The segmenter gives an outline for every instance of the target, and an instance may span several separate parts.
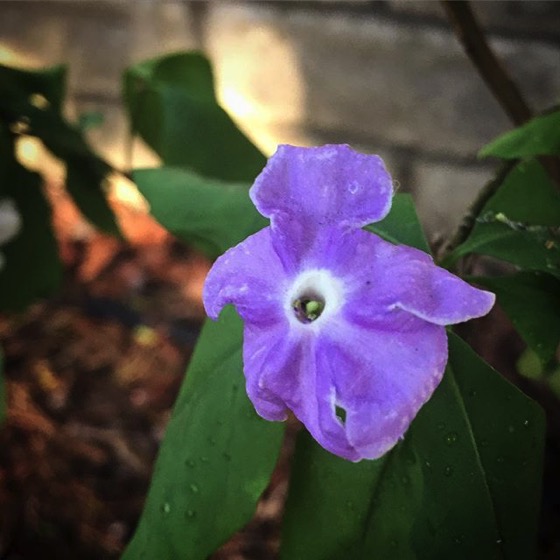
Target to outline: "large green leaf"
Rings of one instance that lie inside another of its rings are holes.
[[[51,213],[50,206],[42,191],[42,182],[40,176],[27,170],[18,164],[13,164],[5,179],[4,193],[14,200],[22,220],[21,230],[15,238],[2,247],[6,262],[0,273],[0,309],[7,311],[19,311],[36,298],[49,296],[59,287],[62,273],[58,255],[58,248],[51,224]]]
[[[543,168],[536,160],[518,164],[507,177],[497,193],[489,201],[482,211],[468,239],[454,251],[453,259],[472,253],[492,256],[512,263],[523,268],[543,271],[556,275],[560,275],[560,196],[555,190]]]
[[[247,185],[226,183],[201,177],[185,169],[165,167],[157,169],[136,170],[133,174],[133,178],[142,194],[149,202],[152,215],[168,230],[179,238],[196,246],[211,258],[215,258],[251,234],[266,226],[269,222],[258,213],[249,198]]]
[[[536,117],[524,125],[500,136],[482,149],[479,154],[483,157],[492,156],[508,159],[524,158],[543,155],[560,155],[560,110],[548,114]]]
[[[473,558],[523,560],[533,557],[539,504],[544,422],[541,409],[488,366],[461,340],[451,334],[449,363],[444,379],[429,402],[420,412],[402,442],[380,460],[353,464],[327,453],[304,433],[298,442],[284,521],[282,559],[324,560],[386,558],[440,560]]]
[[[476,278],[476,282],[496,293],[500,304],[511,319],[514,325],[527,344],[534,350],[542,361],[546,364],[553,358],[560,343],[560,280],[544,273],[534,272],[522,272],[515,275],[506,277],[482,277]]]
[[[388,216],[380,222],[369,225],[365,229],[379,235],[390,242],[412,246],[429,253],[429,247],[417,216],[411,195],[406,193],[398,193],[393,198],[392,207]]]
[[[245,393],[241,353],[242,323],[232,308],[227,307],[216,324],[208,321],[203,330],[162,444],[144,511],[138,529],[123,558],[127,560],[175,560],[181,558],[192,560],[204,559],[251,518],[258,498],[267,485],[280,448],[284,424],[267,422],[258,417]]]
[[[138,133],[161,158],[166,165],[186,167],[202,175],[230,181],[252,181],[264,166],[265,158],[237,127],[225,111],[218,105],[214,93],[212,70],[206,58],[197,52],[175,54],[141,63],[128,69],[125,75],[124,95],[133,132]]]

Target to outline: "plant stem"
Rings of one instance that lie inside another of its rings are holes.
[[[513,123],[518,126],[529,120],[532,116],[532,112],[516,84],[506,71],[490,47],[483,31],[473,12],[469,2],[465,0],[443,0],[442,4],[453,27],[456,35],[467,55],[493,94]]]
[[[472,10],[470,3],[465,0],[442,0],[443,7],[464,50],[493,94],[513,123],[518,127],[532,118],[532,112],[522,95],[517,85],[509,75],[492,50],[481,27]],[[442,248],[439,259],[442,264],[452,264],[451,252],[468,238],[476,222],[477,217],[488,201],[496,192],[507,175],[517,164],[520,160],[511,160],[504,164],[495,177],[482,188],[448,242]],[[553,182],[560,187],[560,168],[556,158],[542,157],[538,159],[546,169]]]

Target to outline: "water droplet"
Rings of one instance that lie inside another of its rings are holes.
[[[232,458],[231,454],[227,452],[224,452],[222,455],[225,460],[229,462]]]
[[[500,538],[496,540],[496,543],[499,545],[503,544],[503,539]]]
[[[205,456],[201,456],[200,459],[201,462],[203,463],[207,463],[209,462],[209,458]]]
[[[444,470],[444,474],[446,477],[450,477],[453,473],[454,472],[454,468],[450,465],[447,465]]]
[[[192,510],[187,510],[185,514],[186,517],[190,519],[192,519],[196,517],[196,511]]]
[[[161,511],[166,515],[168,515],[171,511],[171,507],[170,503],[166,502],[161,506]]]
[[[452,446],[453,445],[457,442],[458,436],[457,432],[450,432],[445,436],[445,441],[448,446]]]
[[[217,441],[215,437],[211,436],[207,438],[209,445],[216,445]]]
[[[444,422],[438,422],[437,425],[437,429],[441,430],[445,429],[446,426]]]
[[[462,535],[459,535],[454,538],[454,542],[457,544],[461,544],[464,543],[465,539],[465,535],[461,534]]]
[[[523,426],[527,428],[529,428],[531,424],[531,423],[529,419],[525,419],[523,422]]]
[[[196,464],[194,460],[193,459],[189,459],[185,461],[185,465],[191,468],[195,467]]]
[[[469,394],[472,397],[476,397],[477,395],[477,391],[475,390],[471,390],[470,389]]]
[[[509,425],[508,427],[508,431],[511,435],[512,434],[515,432],[515,427],[513,425]]]
[[[427,468],[431,468],[431,463],[429,461],[425,461],[425,465]]]
[[[190,485],[190,489],[192,493],[196,493],[195,494],[199,492],[199,488],[197,484],[195,483],[191,483]]]

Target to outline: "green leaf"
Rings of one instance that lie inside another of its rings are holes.
[[[265,158],[238,128],[226,112],[218,105],[214,94],[213,77],[210,65],[203,55],[192,52],[176,54],[148,61],[132,67],[125,74],[124,95],[132,127],[161,158],[166,165],[185,167],[202,175],[228,181],[252,181],[266,164]]]
[[[0,308],[4,311],[21,311],[36,298],[49,296],[59,287],[62,275],[61,265],[58,256],[58,248],[51,224],[51,208],[42,191],[42,182],[40,176],[27,170],[18,164],[13,164],[10,169],[4,190],[6,195],[13,199],[22,218],[22,229],[15,238],[1,248],[6,262],[0,273]]]
[[[524,125],[500,136],[482,149],[479,155],[483,157],[492,156],[507,159],[514,159],[545,155],[560,155],[560,110],[548,114],[536,117]]]
[[[66,163],[66,185],[69,193],[83,215],[95,226],[105,232],[113,235],[120,236],[120,231],[113,213],[107,201],[104,186],[106,178],[111,171],[111,167],[92,152],[81,133],[75,128],[65,121],[63,117],[51,110],[38,108],[28,105],[22,105],[19,113],[23,115],[28,119],[29,127],[28,134],[39,138],[52,153]]]
[[[61,64],[44,70],[24,70],[0,65],[0,98],[2,102],[0,106],[9,101],[23,101],[31,103],[44,103],[37,96],[44,98],[53,110],[60,113],[65,96],[67,68]]]
[[[399,193],[394,195],[391,210],[387,217],[381,221],[373,224],[368,225],[365,229],[372,232],[393,243],[408,245],[430,253],[429,247],[417,216],[411,195],[406,193]]]
[[[206,322],[171,419],[160,451],[145,508],[138,529],[124,556],[124,560],[174,560],[182,557],[191,560],[204,559],[251,518],[259,497],[267,485],[279,452],[284,424],[268,422],[258,417],[245,392],[241,353],[242,323],[231,307],[224,310],[218,323]]]
[[[288,560],[322,560],[388,558],[428,560],[494,559],[525,560],[534,556],[542,461],[544,421],[541,409],[488,366],[460,339],[451,334],[449,363],[444,379],[431,399],[420,412],[402,442],[381,459],[352,464],[322,450],[305,432],[298,441],[284,520],[281,558]]]
[[[472,253],[483,254],[507,261],[523,268],[543,271],[556,275],[560,275],[560,235],[558,227],[560,223],[560,196],[555,190],[546,173],[536,159],[517,165],[507,177],[497,193],[489,201],[482,211],[468,239],[454,251],[453,259]]]
[[[106,173],[96,165],[94,160],[87,158],[72,158],[67,160],[66,181],[66,189],[85,218],[102,231],[120,238],[121,233],[114,214],[107,200],[104,187],[106,179]]]
[[[23,71],[0,66],[0,109],[7,124],[21,124],[22,134],[38,137],[54,155],[65,162],[67,166],[67,187],[76,204],[84,216],[101,230],[120,237],[120,232],[112,211],[107,201],[103,188],[105,178],[111,171],[111,167],[93,153],[79,130],[68,123],[61,114],[61,106],[64,98],[66,69],[62,66],[38,72]],[[2,84],[2,75],[7,82]]]
[[[536,272],[522,272],[513,276],[489,278],[481,276],[472,280],[496,293],[498,301],[511,320],[529,347],[535,351],[545,365],[553,358],[560,343],[560,280],[549,275]]]
[[[184,169],[167,167],[156,169],[135,170],[133,174],[133,178],[143,196],[149,201],[152,215],[168,230],[182,240],[196,246],[211,258],[215,258],[253,233],[268,225],[268,221],[257,212],[248,195],[248,185],[224,183],[216,180],[206,179]]]

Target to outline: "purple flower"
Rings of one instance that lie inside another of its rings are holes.
[[[215,263],[206,280],[203,299],[208,315],[215,320],[225,304],[234,304],[245,323],[243,356],[248,395],[262,418],[275,421],[285,420],[289,408],[317,440],[328,451],[352,461],[378,458],[393,447],[440,382],[447,360],[447,338],[444,326],[487,314],[494,302],[494,295],[473,287],[433,263],[429,255],[410,247],[396,246],[360,228],[383,218],[391,210],[392,181],[380,157],[360,154],[343,144],[304,149],[286,145],[279,147],[253,185],[249,195],[260,213],[271,220],[270,225],[224,253]]]

